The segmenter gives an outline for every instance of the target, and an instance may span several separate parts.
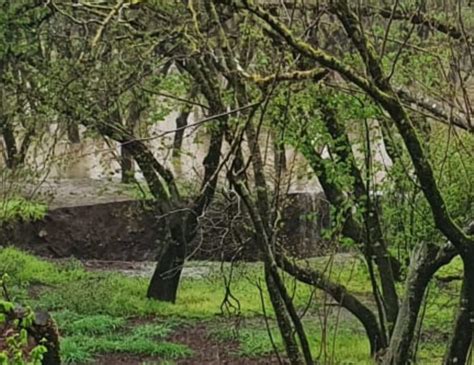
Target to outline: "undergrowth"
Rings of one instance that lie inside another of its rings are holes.
[[[41,219],[45,216],[48,208],[46,204],[40,202],[34,201],[29,200],[18,196],[10,197],[7,199],[0,200],[0,223],[10,222],[19,219],[26,221],[33,221]]]
[[[60,320],[59,322],[65,336],[62,341],[62,355],[64,363],[69,364],[89,362],[95,355],[111,353],[124,353],[136,355],[156,356],[165,359],[175,359],[192,355],[192,351],[186,346],[166,341],[166,336],[173,330],[168,324],[150,323],[131,327],[127,327],[122,319],[101,315],[99,316],[82,316],[78,320],[70,322],[68,326],[62,328]]]

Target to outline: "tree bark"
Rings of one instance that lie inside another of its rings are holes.
[[[288,273],[300,281],[309,285],[313,285],[331,295],[334,300],[344,308],[354,315],[362,324],[366,332],[370,345],[370,350],[372,357],[387,347],[387,339],[385,335],[381,330],[376,317],[374,313],[356,297],[349,292],[344,286],[334,283],[325,278],[322,274],[317,271],[308,268],[304,268],[290,261],[283,255],[279,255],[277,259],[278,265]]]
[[[58,329],[56,324],[48,312],[41,311],[35,312],[35,319],[33,324],[27,331],[35,340],[37,344],[44,344],[47,350],[42,359],[42,365],[61,365],[60,348],[60,342]]]
[[[443,362],[444,365],[457,365],[466,363],[470,349],[471,349],[473,336],[472,327],[470,322],[471,316],[468,309],[468,302],[467,295],[468,295],[465,281],[463,281],[460,303],[456,316],[454,328]]]
[[[391,365],[404,365],[408,363],[411,357],[412,344],[419,313],[427,286],[435,273],[439,268],[447,264],[458,254],[452,245],[447,245],[441,248],[428,244],[423,244],[416,249],[412,256],[406,281],[405,295],[401,305],[391,338],[389,347],[384,358],[384,364]]]
[[[185,129],[183,128],[187,126],[187,121],[190,114],[190,108],[186,106],[180,113],[176,119],[176,131],[174,136],[172,156],[175,158],[179,157],[181,151]]]
[[[287,355],[292,365],[302,365],[304,364],[295,336],[291,322],[291,320],[286,308],[283,300],[278,290],[275,282],[271,274],[267,264],[265,264],[265,276],[267,287],[272,304],[283,341]]]
[[[34,341],[36,345],[44,345],[47,351],[43,356],[41,363],[43,365],[61,365],[60,350],[60,344],[58,328],[55,322],[48,312],[42,311],[36,311],[34,317],[33,323],[25,328],[28,334]],[[23,321],[28,313],[26,309],[18,305],[12,312],[6,313],[8,322]]]
[[[157,256],[157,263],[147,290],[147,297],[162,301],[175,303],[181,275],[183,266],[185,261],[187,244],[193,234],[189,234],[187,230],[185,219],[180,218],[180,213],[171,213],[173,217],[165,222],[170,228],[171,233],[168,241],[161,247]]]
[[[18,155],[18,150],[16,141],[15,136],[13,130],[9,124],[6,117],[2,117],[2,120],[0,120],[0,127],[3,137],[5,143],[6,151],[6,165],[8,168],[13,170],[17,167],[18,163],[17,159]]]
[[[69,142],[73,143],[71,144],[76,144],[80,143],[81,140],[80,137],[79,129],[77,124],[71,121],[67,124],[67,134]]]
[[[163,246],[159,248],[156,267],[151,279],[147,292],[147,296],[154,299],[171,302],[175,302],[181,273],[186,254],[186,244],[190,236],[184,221],[186,217],[178,212],[174,212],[178,207],[178,203],[180,198],[171,173],[161,166],[151,153],[141,141],[135,140],[125,140],[121,143],[128,153],[134,158],[141,170],[153,195],[157,200],[153,208],[157,215],[157,219],[162,219],[168,230],[168,236]],[[160,177],[164,176],[169,190],[171,193],[169,194]]]
[[[125,184],[132,183],[135,181],[134,174],[134,163],[132,155],[131,156],[125,147],[121,146],[121,156],[120,160],[121,164],[121,181]]]

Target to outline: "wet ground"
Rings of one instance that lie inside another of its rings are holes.
[[[106,271],[119,272],[128,276],[133,276],[149,278],[152,276],[156,263],[149,261],[136,262],[132,261],[115,261],[93,260],[86,260],[81,262],[88,270],[95,271]],[[216,263],[193,261],[187,263],[181,274],[183,278],[196,278],[198,279],[206,277],[213,271],[218,269],[220,263]]]
[[[96,271],[102,271],[119,272],[128,276],[143,277],[150,278],[155,268],[156,262],[152,261],[121,261],[99,260],[81,260],[81,262],[87,270]],[[222,263],[217,261],[187,261],[183,269],[182,274],[182,278],[196,278],[198,279],[207,277],[212,273],[219,272]],[[331,261],[333,265],[352,265],[358,257],[353,253],[339,253],[332,256],[327,256],[312,258],[310,262],[318,263],[322,266],[327,266]],[[55,262],[61,262],[69,259],[54,259]],[[253,265],[251,262],[244,265]]]

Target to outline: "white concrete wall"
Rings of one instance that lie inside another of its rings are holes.
[[[28,156],[28,163],[36,170],[48,175],[48,179],[107,179],[120,180],[120,166],[117,160],[120,153],[118,144],[114,143],[108,144],[100,139],[83,136],[81,144],[72,145],[64,137],[58,137],[57,126],[51,125],[49,135],[44,136],[42,141],[33,147]],[[202,174],[202,162],[207,152],[209,137],[205,130],[206,125],[186,128],[183,142],[182,155],[176,160],[171,155],[171,146],[174,138],[175,122],[179,112],[173,112],[162,121],[154,124],[149,131],[149,138],[146,142],[157,157],[182,180],[200,183]],[[303,157],[294,152],[291,148],[286,148],[286,156],[288,167],[287,183],[289,182],[289,191],[310,191],[317,192],[321,189],[316,179],[310,178],[312,174]],[[270,183],[274,174],[274,159],[273,142],[267,131],[263,130],[260,137],[260,147],[265,160],[266,170]],[[372,123],[373,145],[373,154],[376,162],[390,167],[391,162],[386,153],[380,138],[380,132],[375,123]],[[196,112],[190,115],[188,124],[192,124],[204,117]],[[362,147],[355,146],[354,151],[359,158],[363,159]],[[376,174],[376,181],[381,181],[385,174],[382,170]],[[223,149],[223,157],[227,154],[230,148],[226,143]],[[138,172],[135,176],[140,180],[142,175]],[[356,132],[351,137],[357,138]],[[46,159],[52,162],[47,164]],[[249,148],[244,146],[244,151]],[[322,153],[327,157],[327,152]],[[82,128],[81,133],[86,132]]]

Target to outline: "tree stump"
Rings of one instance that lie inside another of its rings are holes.
[[[35,314],[34,321],[30,324],[26,326],[22,325],[31,313],[31,310],[25,308],[17,305],[12,311],[6,313],[6,322],[3,328],[8,331],[18,331],[22,328],[25,328],[32,346],[44,345],[48,351],[43,356],[42,365],[61,365],[59,334],[57,326],[55,322],[48,312],[44,311],[36,311]],[[12,325],[18,320],[19,326]]]

